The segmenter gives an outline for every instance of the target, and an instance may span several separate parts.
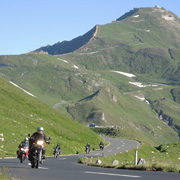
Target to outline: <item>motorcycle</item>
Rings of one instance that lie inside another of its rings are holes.
[[[54,147],[54,154],[53,152],[54,158],[57,158],[61,153],[60,148],[59,150],[57,146],[55,149]]]
[[[40,163],[41,165],[43,162],[42,152],[44,148],[45,144],[44,138],[42,134],[41,133],[37,133],[39,134],[33,139],[30,139],[31,142],[32,140],[32,154],[30,159],[31,163],[31,167],[34,168],[38,168]],[[48,140],[46,143],[50,143]],[[50,141],[50,138],[49,139]]]
[[[90,147],[88,146],[86,146],[85,149],[86,154],[89,154],[90,150]]]
[[[104,145],[102,144],[99,145],[101,151],[102,150],[104,149]]]
[[[18,159],[19,158],[21,163],[23,163],[23,161],[27,159],[28,155],[29,147],[27,146],[22,146],[24,147],[20,147],[20,154],[18,155]]]

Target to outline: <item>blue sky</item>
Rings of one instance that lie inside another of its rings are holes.
[[[180,0],[0,0],[0,22],[1,26],[0,31],[0,55],[9,55],[22,54],[36,49],[42,46],[52,45],[59,41],[70,40],[84,34],[98,24],[101,25],[112,22],[121,16],[125,13],[128,12],[134,8],[147,7],[154,7],[156,4],[167,9],[180,16]]]

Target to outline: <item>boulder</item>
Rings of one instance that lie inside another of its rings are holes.
[[[102,161],[101,160],[97,160],[96,163],[98,165],[102,163]]]
[[[112,164],[113,166],[117,166],[119,163],[119,161],[117,160],[113,160]]]
[[[142,165],[146,164],[146,163],[145,159],[141,158],[139,158],[137,165]]]
[[[0,141],[4,141],[4,140],[3,136],[1,139],[0,137]]]

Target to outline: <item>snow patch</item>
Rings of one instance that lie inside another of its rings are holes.
[[[37,97],[35,96],[29,92],[20,87],[16,84],[11,81],[9,81],[10,83],[22,90],[26,93],[34,97]]]
[[[79,69],[79,67],[75,65],[73,67],[77,69]]]
[[[147,102],[145,103],[150,104],[149,101],[146,100],[145,97],[139,96],[134,96],[137,98],[142,101]]]
[[[138,15],[134,15],[136,16],[132,16],[136,18],[140,16]]]
[[[114,72],[124,75],[128,77],[137,77],[134,75],[129,73],[118,71],[111,71]]]
[[[154,86],[158,86],[156,85],[143,85],[142,83],[138,82],[128,82],[131,84],[135,85],[139,87],[145,87]]]
[[[138,82],[129,82],[129,83],[139,87],[146,87],[146,85],[142,85],[142,83]]]
[[[69,62],[63,59],[57,58],[60,60],[66,63],[70,63]]]

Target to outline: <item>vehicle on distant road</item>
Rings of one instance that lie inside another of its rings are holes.
[[[95,123],[92,123],[88,126],[91,127],[95,127],[96,126]]]

